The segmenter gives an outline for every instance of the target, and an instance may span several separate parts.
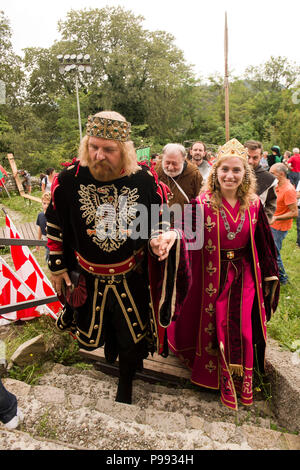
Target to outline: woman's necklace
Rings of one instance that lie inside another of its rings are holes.
[[[245,212],[242,213],[240,222],[237,228],[236,232],[234,232],[230,231],[230,226],[227,219],[226,214],[223,208],[221,206],[220,208],[220,212],[222,219],[223,219],[225,228],[227,232],[227,237],[230,241],[231,240],[235,239],[236,235],[242,230],[245,219]]]

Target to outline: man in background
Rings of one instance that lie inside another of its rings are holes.
[[[282,285],[287,284],[288,280],[288,276],[284,268],[280,253],[283,241],[287,235],[289,230],[292,228],[293,220],[298,215],[296,191],[294,187],[287,178],[287,167],[282,163],[277,163],[270,168],[270,172],[274,175],[278,182],[276,189],[277,197],[277,206],[273,218],[270,223],[277,251],[277,260],[279,271],[279,280]]]
[[[300,248],[300,181],[299,181],[296,189],[297,197],[298,212],[297,221],[297,240],[296,242],[298,247]]]
[[[49,192],[44,192],[41,199],[42,199],[42,208],[43,210],[38,214],[36,222],[37,228],[38,226],[37,233],[37,239],[39,240],[43,240],[47,241],[47,231],[46,229],[47,221],[45,213],[50,203],[51,199],[51,193]],[[45,260],[48,262],[49,256],[49,248],[46,246]],[[37,246],[36,249],[39,250],[39,246]]]
[[[22,184],[25,192],[26,192],[29,194],[31,194],[31,188],[32,190],[31,181],[31,175],[26,170],[22,169],[23,170],[19,170],[19,174],[21,175],[22,179]]]
[[[179,204],[183,210],[184,204],[188,204],[190,200],[197,197],[201,189],[203,178],[195,165],[187,160],[185,148],[181,144],[169,143],[163,149],[161,162],[157,163],[155,169],[160,180],[168,186],[171,191],[171,195],[169,197],[169,205],[170,207],[175,204]]]
[[[288,178],[294,186],[296,188],[300,179],[300,159],[299,148],[294,148],[293,151],[293,155],[287,160],[287,164],[289,169],[288,176]]]
[[[276,145],[275,145],[271,147],[271,151],[272,153],[268,155],[267,159],[269,168],[276,163],[278,163],[282,162],[283,158],[281,155],[280,147]]]
[[[209,174],[211,169],[211,165],[207,162],[205,158],[206,154],[206,147],[204,143],[200,141],[196,141],[192,146],[190,152],[192,157],[192,161],[197,167],[203,179],[203,182],[205,182]]]
[[[277,198],[276,189],[277,180],[270,172],[263,168],[261,164],[261,160],[263,155],[262,151],[263,151],[262,145],[259,141],[249,140],[244,144],[247,149],[248,153],[248,163],[252,168],[255,174],[257,185],[256,191],[262,203],[267,217],[269,222],[272,220],[274,213],[276,209]]]

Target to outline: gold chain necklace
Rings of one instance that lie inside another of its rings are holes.
[[[237,232],[233,232],[230,230],[230,226],[226,216],[226,214],[223,208],[221,206],[220,208],[220,212],[222,219],[223,219],[225,228],[227,232],[227,237],[229,240],[233,240],[242,229],[244,224],[245,218],[245,212],[241,215],[241,219],[236,231]]]

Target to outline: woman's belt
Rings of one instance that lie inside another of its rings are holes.
[[[136,251],[132,256],[125,260],[119,263],[111,264],[98,264],[92,263],[82,257],[79,253],[75,251],[76,258],[81,268],[93,275],[108,276],[112,277],[118,275],[122,275],[127,273],[135,269],[138,264],[143,260],[145,253],[145,248],[143,247]]]
[[[250,254],[248,246],[237,249],[228,250],[222,249],[220,250],[221,254],[221,261],[231,261],[247,257]]]

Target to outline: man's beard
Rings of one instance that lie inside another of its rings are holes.
[[[95,179],[99,181],[109,181],[117,178],[121,176],[120,174],[121,170],[121,166],[116,168],[112,167],[111,164],[104,160],[100,162],[98,161],[91,161],[89,157],[88,160],[88,165],[90,172]]]
[[[194,161],[195,163],[198,167],[202,165],[201,164],[203,163],[203,158],[197,159],[194,158]]]
[[[164,173],[168,176],[173,178],[180,175],[182,173],[184,165],[184,163],[183,163],[180,170],[169,172],[171,171],[169,171],[165,168],[163,168]]]

